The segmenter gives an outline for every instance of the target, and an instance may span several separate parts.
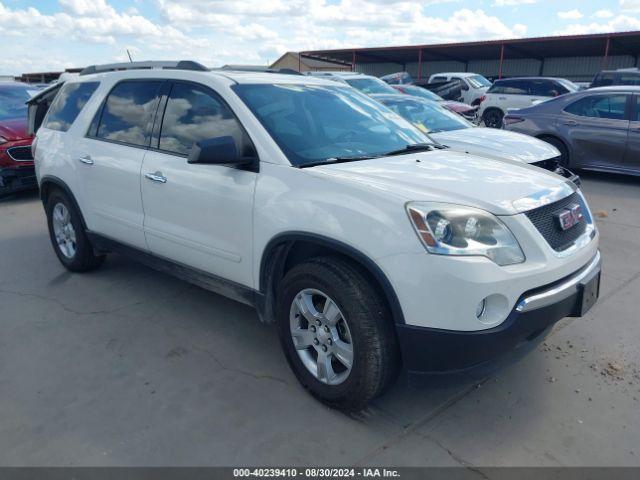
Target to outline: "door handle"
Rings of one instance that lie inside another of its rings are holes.
[[[574,126],[578,125],[578,122],[574,120],[567,120],[562,123],[565,125],[570,126]]]
[[[94,162],[90,156],[91,155],[84,155],[78,158],[78,160],[82,163],[89,165],[93,165],[94,163]]]
[[[157,171],[153,173],[146,173],[145,176],[146,178],[155,182],[162,183],[166,183],[167,179],[161,172]]]

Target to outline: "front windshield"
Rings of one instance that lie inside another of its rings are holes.
[[[414,125],[422,131],[426,133],[436,133],[446,131],[456,130],[473,127],[473,125],[457,114],[450,111],[431,101],[427,101],[406,99],[395,99],[391,100],[382,100],[384,104]]]
[[[287,84],[240,84],[232,87],[269,133],[293,165],[300,166],[334,158],[378,156],[390,151],[402,149],[409,145],[432,142],[423,134],[397,115],[373,99],[354,90],[343,86]]]
[[[30,94],[28,88],[14,85],[3,87],[0,84],[0,120],[4,120],[20,118],[26,118],[27,114],[27,107],[26,103],[30,98]]]
[[[374,94],[395,93],[395,89],[383,81],[373,77],[366,77],[364,78],[343,78],[349,85],[366,94]]]
[[[580,90],[580,87],[574,83],[568,80],[564,79],[558,79],[558,82],[566,88],[571,93],[576,92]]]
[[[481,75],[475,75],[471,76],[466,78],[466,79],[470,85],[474,88],[489,87],[492,85],[490,81],[483,76]]]
[[[415,86],[409,87],[404,87],[405,93],[410,95],[419,97],[434,101],[443,101],[443,98],[436,94],[431,91],[424,88]]]

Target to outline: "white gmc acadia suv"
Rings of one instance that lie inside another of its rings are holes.
[[[296,377],[312,394],[333,407],[357,411],[392,383],[401,365],[410,372],[443,372],[470,368],[489,361],[524,342],[541,338],[559,318],[583,315],[598,298],[600,273],[598,234],[583,195],[574,184],[550,172],[515,161],[482,158],[446,150],[378,102],[348,86],[310,76],[208,70],[193,62],[153,62],[91,67],[61,86],[38,131],[34,149],[39,184],[54,252],[68,270],[79,272],[99,267],[108,252],[125,253],[149,265],[255,307],[262,321],[277,323],[283,351]],[[35,100],[36,121],[44,112]]]

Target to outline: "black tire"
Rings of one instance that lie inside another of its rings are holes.
[[[504,114],[501,110],[494,108],[490,108],[484,112],[482,118],[485,126],[491,128],[501,128],[502,126]]]
[[[560,153],[560,157],[559,162],[561,166],[565,167],[569,167],[570,160],[568,150],[565,144],[559,139],[555,137],[548,136],[544,136],[539,138],[557,148]]]
[[[278,321],[279,336],[287,361],[300,382],[313,396],[331,407],[349,412],[360,411],[374,398],[385,390],[396,378],[400,361],[393,323],[389,309],[379,291],[357,266],[345,260],[332,257],[319,257],[295,266],[285,275],[280,289]],[[305,289],[317,289],[328,295],[336,303],[349,327],[353,348],[353,363],[347,378],[339,385],[329,385],[320,381],[305,366],[295,349],[290,329],[290,315],[292,303],[297,295]]]
[[[56,255],[64,267],[73,272],[85,272],[98,268],[104,261],[106,255],[96,255],[83,227],[83,223],[80,214],[75,205],[66,194],[59,190],[54,190],[48,197],[45,208],[50,239]],[[57,204],[62,204],[69,212],[71,224],[75,233],[75,253],[71,258],[65,255],[58,244],[54,230],[53,221],[53,211]]]

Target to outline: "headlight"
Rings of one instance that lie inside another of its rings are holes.
[[[4,137],[0,136],[0,144],[6,143],[7,141]]]
[[[408,213],[412,223],[418,235],[428,252],[443,255],[472,256],[484,256],[501,266],[515,264],[524,262],[525,256],[519,244],[509,229],[495,216],[485,211],[470,207],[447,204],[438,204],[414,202],[407,204]]]

